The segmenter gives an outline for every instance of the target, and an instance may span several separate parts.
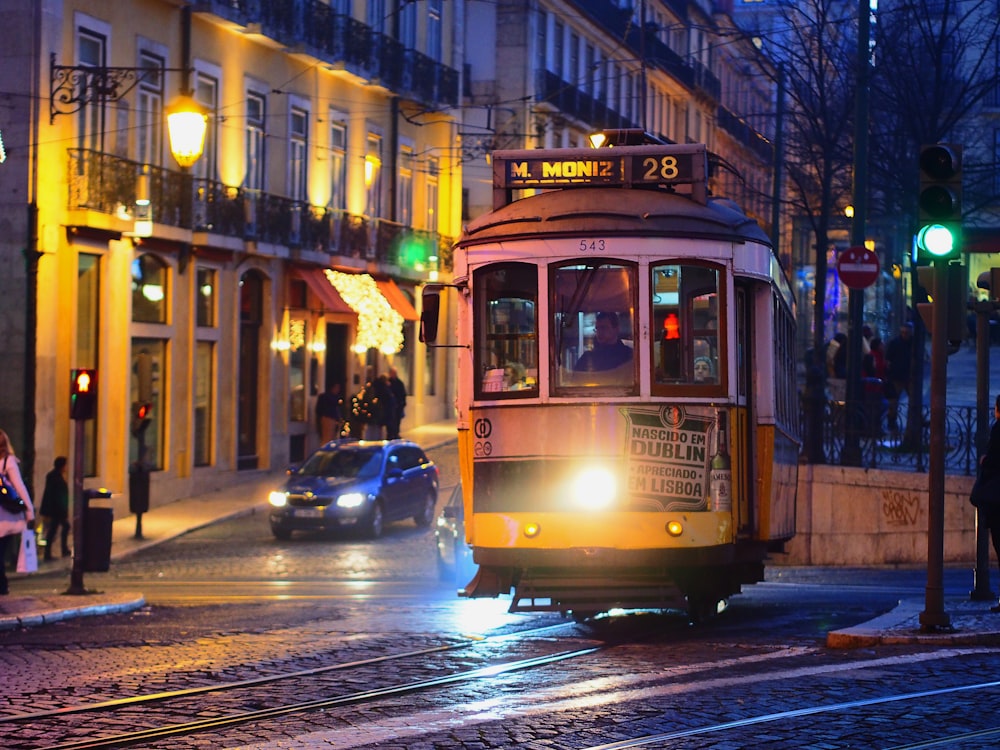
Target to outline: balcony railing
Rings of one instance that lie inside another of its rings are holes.
[[[211,13],[247,29],[266,35],[291,49],[306,53],[334,68],[342,68],[366,80],[379,84],[400,95],[430,106],[455,106],[459,103],[458,72],[414,50],[405,48],[396,40],[348,16],[335,13],[328,4],[319,0],[304,0],[300,2],[263,2],[259,0],[203,0],[194,4],[196,12]]]
[[[69,210],[85,209],[113,215],[131,215],[134,210],[139,179],[145,172],[154,222],[208,233],[386,264],[400,265],[399,249],[402,239],[411,235],[430,241],[439,247],[438,257],[447,264],[440,267],[450,269],[451,239],[409,227],[386,219],[355,215],[346,212],[264,192],[226,185],[217,181],[192,177],[159,167],[147,166],[109,154],[89,150],[69,149]],[[190,191],[190,200],[184,200],[186,191]]]

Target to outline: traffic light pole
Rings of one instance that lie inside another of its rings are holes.
[[[950,617],[944,609],[943,568],[944,551],[945,443],[946,377],[947,371],[947,306],[945,297],[947,286],[948,258],[934,259],[935,279],[931,357],[930,392],[930,431],[928,489],[928,567],[924,609],[918,617],[923,632],[933,632],[951,629]]]
[[[82,595],[88,593],[85,588],[83,578],[84,573],[85,521],[87,499],[83,489],[84,465],[85,419],[73,419],[74,431],[73,504],[73,553],[70,586],[66,593],[70,595]]]

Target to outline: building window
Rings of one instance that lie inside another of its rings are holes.
[[[161,165],[162,149],[163,93],[162,69],[164,65],[163,59],[148,52],[141,52],[139,67],[144,71],[138,87],[137,122],[137,160],[140,164]]]
[[[257,93],[247,92],[246,131],[246,173],[245,184],[248,189],[261,191],[265,190],[265,137],[266,133],[265,124],[266,120],[265,97]]]
[[[366,212],[369,217],[376,218],[381,217],[381,195],[382,137],[375,133],[368,133],[365,160],[365,183],[367,191],[367,201]]]
[[[554,25],[554,29],[552,43],[552,61],[551,70],[559,79],[563,78],[563,68],[564,64],[563,60],[564,48],[564,25],[557,20]]]
[[[439,160],[435,157],[429,157],[427,161],[426,196],[426,208],[427,212],[426,217],[427,224],[426,228],[430,233],[438,233],[438,223],[437,210],[439,194]]]
[[[331,187],[330,208],[341,211],[346,210],[347,176],[346,166],[347,138],[347,127],[346,116],[332,111],[330,117],[330,153]]]
[[[167,323],[167,266],[153,254],[145,253],[134,259],[132,263],[132,322],[157,323]]]
[[[416,49],[417,21],[417,2],[404,2],[399,11],[400,24],[399,37],[399,41],[405,49]]]
[[[414,158],[412,146],[402,146],[400,152],[400,161],[398,175],[397,204],[397,215],[396,220],[405,227],[412,226],[413,180],[413,162]]]
[[[216,323],[217,273],[214,269],[198,268],[197,273],[196,306],[196,322],[199,327],[214,327]]]
[[[82,66],[101,67],[106,65],[107,36],[81,27],[77,33],[77,44],[78,64]],[[79,145],[80,149],[102,150],[103,146],[101,139],[103,135],[101,125],[101,110],[98,106],[81,107],[79,114]]]
[[[217,144],[218,140],[217,125],[219,119],[216,115],[218,107],[218,96],[219,84],[217,79],[200,72],[196,76],[194,91],[194,99],[207,109],[210,114],[206,131],[203,151],[202,155],[191,168],[191,172],[195,177],[214,180],[217,176]]]
[[[290,114],[289,141],[289,195],[293,200],[300,201],[306,200],[307,192],[308,136],[309,113],[300,107],[292,107]]]
[[[428,0],[427,5],[427,56],[436,62],[441,62],[442,56],[442,0]]]
[[[138,433],[133,431],[129,444],[129,464],[143,461],[152,469],[163,469],[163,431],[166,420],[163,413],[165,405],[162,389],[165,372],[167,341],[163,339],[145,338],[132,338],[132,358],[130,400],[134,410],[136,404],[152,404],[148,424]]]
[[[194,465],[199,466],[211,465],[212,460],[213,430],[213,395],[215,342],[198,340],[196,344],[194,370]]]

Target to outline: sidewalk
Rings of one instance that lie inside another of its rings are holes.
[[[112,527],[111,563],[138,551],[170,540],[196,529],[249,513],[255,508],[265,506],[267,492],[279,484],[285,472],[258,473],[253,479],[202,495],[181,499],[155,507],[142,516],[142,539],[135,538],[135,516],[130,514],[114,520]],[[26,575],[8,572],[12,595],[0,597],[0,631],[40,625],[80,616],[127,612],[136,610],[145,605],[144,596],[139,592],[98,593],[75,596],[59,593],[44,595],[17,596],[18,583]],[[403,430],[403,437],[417,443],[427,451],[457,440],[455,421],[445,421]],[[55,556],[51,561],[39,560],[39,572],[65,570],[67,574],[65,584],[68,588],[72,559]]]

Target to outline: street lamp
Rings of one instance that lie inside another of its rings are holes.
[[[134,68],[87,66],[63,66],[55,64],[55,53],[52,53],[50,69],[50,124],[59,115],[77,113],[89,104],[95,103],[101,106],[121,100],[144,79],[153,73],[180,72],[187,78],[190,72],[189,68]],[[173,99],[166,108],[171,153],[182,169],[193,165],[202,154],[207,130],[207,112],[185,91]]]

